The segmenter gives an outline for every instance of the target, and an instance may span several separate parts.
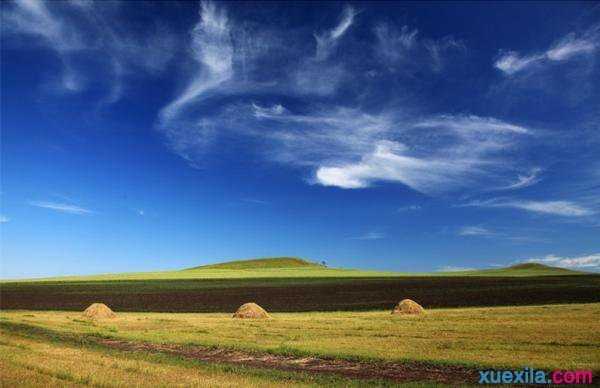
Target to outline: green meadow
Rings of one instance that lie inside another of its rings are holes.
[[[178,270],[90,275],[66,276],[18,280],[14,281],[4,280],[4,282],[68,282],[128,280],[180,280],[203,279],[279,279],[352,278],[370,278],[393,277],[426,276],[498,276],[515,277],[538,276],[551,276],[583,274],[582,272],[536,264],[523,264],[505,268],[475,270],[444,272],[400,272],[337,268],[329,268],[320,264],[297,258],[281,257],[283,258],[274,258],[242,260]]]
[[[67,277],[0,282],[0,382],[7,387],[26,380],[32,385],[91,386],[181,385],[192,386],[394,386],[399,384],[412,387],[474,384],[478,368],[591,369],[600,372],[600,276],[529,263],[505,268],[443,273],[415,274],[331,268],[298,258],[272,258],[230,262],[173,271]],[[254,301],[270,311],[270,320],[236,320],[230,316],[242,303]],[[412,298],[425,306],[426,314],[417,316],[390,315],[391,308],[402,298]],[[118,314],[116,319],[87,319],[81,312],[93,302],[105,302]],[[193,356],[211,350],[241,352],[231,360],[206,361]],[[305,363],[325,363],[324,369],[302,369]],[[351,364],[345,371],[338,365]]]
[[[0,312],[0,324],[5,330],[22,331],[29,326],[46,330],[56,337],[75,335],[82,337],[112,338],[140,342],[231,348],[263,353],[291,355],[298,357],[320,357],[385,362],[419,361],[443,365],[463,365],[485,368],[521,368],[526,366],[544,369],[592,369],[600,372],[600,303],[544,306],[451,309],[434,309],[421,316],[394,316],[388,311],[347,312],[273,313],[270,320],[234,320],[227,314],[119,313],[117,319],[90,321],[82,318],[81,314],[71,312],[7,311]]]

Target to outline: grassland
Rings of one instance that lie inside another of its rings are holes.
[[[326,268],[320,265],[292,258],[278,258],[227,263],[159,274],[123,274],[89,277],[0,282],[0,309],[81,310],[94,302],[101,301],[120,311],[189,312],[231,312],[244,302],[254,300],[271,311],[313,311],[368,310],[389,308],[403,298],[413,298],[427,307],[458,307],[600,302],[600,275],[581,274],[562,269],[531,264],[503,269],[421,276]]]
[[[220,364],[209,364],[188,359],[141,351],[125,351],[97,346],[81,337],[77,340],[67,339],[22,326],[17,329],[0,326],[0,387],[21,386],[37,387],[54,386],[67,387],[84,386],[109,387],[142,386],[164,387],[179,386],[202,387],[278,387],[285,386],[298,387],[325,386],[353,387],[366,386],[384,386],[386,382],[365,380],[359,381],[332,375],[315,375]],[[421,384],[410,384],[415,387],[425,386]]]
[[[600,274],[584,274],[530,263],[509,268],[419,275],[329,268],[290,257],[264,260],[241,261],[159,273],[120,274],[21,281],[0,282],[0,352],[1,384],[9,386],[25,381],[33,385],[98,385],[102,386],[145,385],[253,386],[378,385],[401,381],[417,386],[432,381],[461,385],[474,380],[477,368],[491,368],[592,369],[600,373]],[[264,321],[233,320],[230,315],[240,304],[253,300],[267,309],[274,318]],[[429,310],[425,316],[399,317],[388,314],[394,304],[405,297],[417,300]],[[84,320],[80,312],[92,302],[105,302],[119,314],[116,320],[96,321]],[[302,366],[308,359],[317,364],[312,371]],[[238,360],[269,359],[266,365]],[[221,358],[206,358],[212,348]],[[470,306],[502,306],[506,307],[462,308]],[[234,362],[224,356],[233,351]]]
[[[388,311],[299,313],[275,313],[273,319],[262,321],[236,321],[228,314],[120,313],[116,320],[93,322],[83,320],[80,315],[70,312],[39,312],[5,311],[0,314],[2,324],[22,324],[52,330],[57,333],[96,336],[161,344],[165,343],[227,347],[270,353],[368,360],[399,361],[411,360],[442,364],[459,364],[490,367],[523,367],[600,370],[600,304],[450,309],[430,310],[424,317],[391,316]]]
[[[145,280],[175,280],[258,279],[329,279],[359,278],[389,278],[422,276],[431,277],[460,277],[464,276],[483,277],[497,276],[508,277],[557,276],[585,274],[582,272],[532,263],[504,268],[446,272],[430,272],[426,273],[381,271],[339,268],[329,268],[319,264],[297,258],[275,258],[240,260],[196,267],[181,270],[150,272],[141,272],[72,276],[66,276],[6,281],[2,284],[18,282],[30,283],[37,282],[83,282],[106,281]]]

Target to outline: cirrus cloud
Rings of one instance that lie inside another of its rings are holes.
[[[28,203],[32,206],[51,210],[64,213],[75,214],[79,215],[90,214],[94,212],[76,205],[60,203],[44,201],[32,201]]]
[[[494,208],[514,208],[536,213],[547,214],[569,217],[577,217],[590,216],[594,214],[594,211],[571,201],[562,200],[548,201],[525,200],[515,199],[491,199],[490,200],[474,201],[461,206],[491,207]]]
[[[515,51],[510,51],[502,52],[495,62],[493,66],[510,76],[528,69],[554,62],[562,62],[567,61],[577,56],[593,54],[600,46],[597,41],[600,41],[600,25],[594,25],[582,34],[577,34],[573,32],[568,34],[556,42],[544,52],[527,55],[521,55]]]

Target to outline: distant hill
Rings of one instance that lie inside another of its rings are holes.
[[[572,270],[564,268],[550,266],[539,263],[532,263],[527,262],[523,263],[519,263],[505,268],[459,271],[451,273],[456,276],[466,275],[469,276],[541,276],[564,275],[577,275],[586,274],[586,272]]]
[[[521,270],[557,270],[573,272],[570,270],[562,268],[550,266],[539,263],[531,262],[524,262],[507,267],[508,269]]]
[[[265,258],[242,260],[228,261],[228,262],[199,266],[186,269],[184,271],[206,269],[229,269],[233,270],[248,269],[265,269],[288,268],[310,267],[319,268],[323,268],[323,265],[308,261],[303,259],[292,257],[276,257],[274,258]]]
[[[288,282],[297,282],[304,278],[305,281],[321,279],[362,278],[428,277],[527,277],[573,275],[597,275],[534,263],[523,263],[504,268],[441,272],[420,273],[416,272],[400,272],[328,267],[308,260],[292,257],[274,257],[232,261],[177,270],[152,272],[120,273],[73,276],[63,276],[48,278],[12,280],[17,282],[36,281],[98,281],[121,280],[162,280],[213,279],[284,279]],[[11,280],[0,280],[1,284]]]

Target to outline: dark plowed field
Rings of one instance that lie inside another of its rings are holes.
[[[0,309],[82,310],[93,302],[104,302],[117,311],[196,312],[231,312],[244,302],[255,301],[271,312],[389,309],[402,298],[412,298],[428,308],[435,307],[488,306],[600,302],[600,275],[578,276],[516,277],[418,277],[351,279],[270,279],[190,280],[114,281],[90,282],[55,282],[5,283],[0,286]]]

